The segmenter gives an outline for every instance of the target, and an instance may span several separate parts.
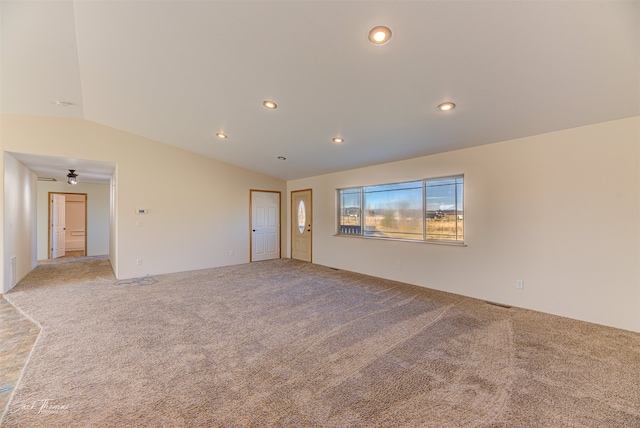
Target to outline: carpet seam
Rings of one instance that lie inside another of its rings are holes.
[[[21,371],[15,386],[12,390],[9,398],[7,402],[5,410],[0,418],[0,426],[2,426],[3,421],[5,417],[8,413],[15,395],[22,381],[24,374],[39,341],[44,332],[44,328],[40,323],[36,321],[13,303],[10,299],[7,299],[5,294],[4,299],[10,304],[23,316],[36,325],[39,329],[38,335],[37,335],[32,347]]]

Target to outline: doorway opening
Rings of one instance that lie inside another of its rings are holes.
[[[82,257],[87,255],[87,193],[65,193],[49,192],[49,210],[48,259]]]

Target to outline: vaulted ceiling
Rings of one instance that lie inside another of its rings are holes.
[[[640,1],[381,1],[263,1],[1,1],[1,111],[7,113],[83,118],[286,180],[453,150],[633,116],[640,115]],[[379,24],[392,29],[390,42],[377,46],[368,41],[368,31]],[[449,100],[458,106],[450,112],[437,111],[437,106]],[[275,100],[278,109],[264,109],[263,100]],[[344,143],[333,143],[334,136],[344,138]],[[229,136],[225,140],[215,136],[219,131]],[[62,107],[54,102],[72,103]]]

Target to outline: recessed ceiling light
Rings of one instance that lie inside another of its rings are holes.
[[[278,156],[277,159],[280,160],[286,160],[286,157],[282,156]]]
[[[344,142],[344,139],[339,137],[335,137],[334,139],[333,137],[333,142],[337,143],[339,144]]]
[[[446,102],[439,105],[438,105],[437,109],[440,111],[448,111],[452,110],[457,106],[452,102]]]
[[[277,104],[274,102],[269,100],[265,100],[263,103],[264,107],[268,108],[269,109],[275,109],[277,108]]]
[[[391,31],[388,27],[384,26],[378,26],[371,29],[368,36],[369,39],[373,44],[380,45],[387,43],[390,39],[392,35]]]
[[[222,139],[225,139],[229,137],[226,134],[219,132],[215,134],[217,135],[216,136]]]
[[[74,105],[74,103],[65,101],[52,101],[52,103],[60,107],[66,107]]]

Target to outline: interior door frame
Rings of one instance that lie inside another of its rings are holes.
[[[294,221],[295,216],[294,213],[297,209],[294,212],[294,199],[293,194],[295,193],[308,191],[310,195],[310,204],[309,209],[311,216],[311,227],[309,245],[309,263],[312,263],[313,257],[313,232],[314,228],[313,219],[314,219],[313,212],[313,188],[309,188],[305,189],[301,189],[290,191],[290,209],[291,221],[289,226],[290,242],[290,255],[293,259],[293,233],[292,233]]]
[[[249,263],[253,262],[252,258],[253,254],[253,209],[252,205],[254,192],[269,193],[273,193],[278,194],[278,212],[279,216],[278,221],[279,227],[278,246],[279,244],[278,258],[282,258],[282,191],[266,190],[254,189],[250,189],[249,200],[249,236],[250,240],[249,251]]]
[[[52,217],[51,208],[52,205],[51,200],[52,195],[56,194],[63,195],[84,195],[85,199],[85,209],[84,218],[85,224],[84,247],[85,257],[88,249],[87,245],[88,229],[88,193],[61,192],[48,192],[48,220],[47,224],[48,234],[47,255],[47,259],[51,259],[51,245],[52,241],[51,234],[51,221]]]

